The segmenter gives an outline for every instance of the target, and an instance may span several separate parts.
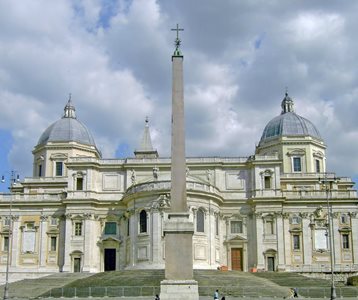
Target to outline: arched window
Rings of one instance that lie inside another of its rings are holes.
[[[197,227],[197,232],[204,232],[204,211],[201,209],[200,208],[197,212],[197,217],[196,221]]]
[[[140,225],[139,223],[140,231],[138,232],[142,233],[146,233],[147,231],[147,212],[144,210],[143,209],[140,213]]]

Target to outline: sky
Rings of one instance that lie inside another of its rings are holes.
[[[91,132],[104,158],[120,158],[133,156],[133,152],[139,145],[146,115],[149,119],[153,145],[164,158],[170,156],[171,85],[171,61],[176,33],[170,30],[178,25],[185,30],[180,33],[184,66],[186,129],[186,156],[248,156],[253,154],[266,124],[281,112],[280,105],[286,90],[294,101],[296,113],[308,119],[317,127],[327,146],[327,170],[358,180],[358,67],[358,41],[356,37],[358,0],[334,1],[216,0],[63,0],[59,1],[37,0],[18,1],[0,0],[0,174],[8,178],[11,170],[16,170],[21,178],[32,176],[32,150],[47,127],[61,117],[70,93],[79,120],[85,124]]]

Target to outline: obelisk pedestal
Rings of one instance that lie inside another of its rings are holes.
[[[199,300],[198,285],[193,277],[193,250],[192,239],[194,231],[194,225],[188,210],[186,194],[186,169],[185,146],[184,104],[183,73],[183,57],[179,51],[180,41],[178,35],[179,28],[177,24],[177,30],[176,49],[172,58],[173,77],[172,98],[172,134],[171,157],[171,201],[170,212],[165,215],[164,225],[165,243],[165,279],[161,283],[161,287],[160,300],[169,300]]]

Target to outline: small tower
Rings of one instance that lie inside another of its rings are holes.
[[[158,158],[158,153],[156,149],[153,149],[150,133],[149,126],[149,121],[148,117],[146,117],[145,122],[145,126],[142,138],[138,150],[137,148],[134,152],[136,158]]]

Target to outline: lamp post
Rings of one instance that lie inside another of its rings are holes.
[[[3,299],[5,300],[9,299],[9,273],[10,257],[12,246],[12,229],[13,231],[12,224],[13,224],[12,219],[12,196],[11,187],[20,181],[19,175],[18,175],[16,171],[11,171],[10,186],[9,185],[10,195],[9,218],[9,226],[8,241],[8,245],[7,254],[5,282]],[[4,174],[1,179],[1,182],[4,183],[6,182]]]
[[[333,231],[332,212],[332,208],[329,200],[330,200],[331,189],[332,187],[332,183],[337,181],[337,177],[329,178],[328,179],[328,175],[329,174],[325,173],[323,178],[319,178],[319,183],[321,183],[325,189],[326,195],[327,209],[328,217],[327,215],[328,223],[328,234],[329,240],[330,254],[331,276],[331,295],[330,299],[332,300],[336,299],[336,290],[334,278],[334,240]]]

